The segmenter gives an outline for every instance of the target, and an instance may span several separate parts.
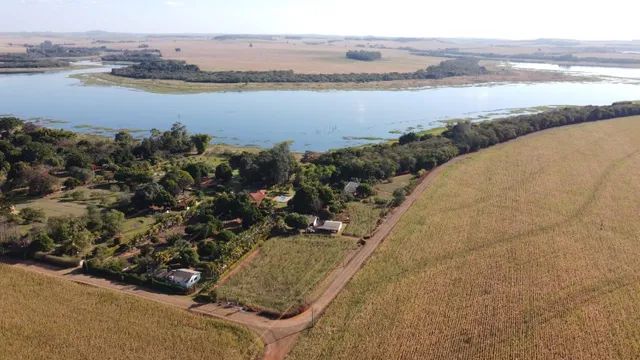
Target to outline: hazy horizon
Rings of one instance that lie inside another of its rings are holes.
[[[255,0],[237,0],[233,4],[221,1],[185,0],[2,0],[0,16],[0,32],[78,32],[101,31],[132,34],[292,34],[348,36],[502,39],[508,40],[557,39],[596,40],[640,40],[640,28],[635,27],[635,10],[640,9],[640,5],[626,3],[622,0],[612,0],[604,4],[583,3],[578,6],[549,0],[541,0],[532,5],[518,4],[503,0],[488,0],[481,3],[463,1],[429,4],[415,0],[398,0],[389,7],[388,2],[355,0],[345,4],[337,0],[311,1],[272,0],[266,3]]]

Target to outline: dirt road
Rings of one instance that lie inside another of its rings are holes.
[[[328,285],[325,290],[310,306],[306,311],[296,316],[286,319],[270,319],[251,312],[247,312],[237,307],[225,306],[218,304],[201,304],[194,301],[191,297],[185,296],[168,295],[134,285],[119,283],[85,274],[79,268],[62,270],[32,261],[14,261],[2,258],[2,261],[16,267],[89,285],[113,290],[154,301],[179,307],[192,312],[222,319],[246,326],[258,334],[266,345],[264,360],[275,360],[284,359],[289,351],[294,345],[299,333],[312,326],[323,313],[331,302],[347,284],[350,280],[366,262],[377,248],[393,229],[400,219],[444,168],[466,157],[460,156],[437,168],[424,177],[402,204],[390,212],[373,235],[342,268],[332,273],[327,281]]]

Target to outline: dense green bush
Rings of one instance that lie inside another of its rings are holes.
[[[371,61],[378,60],[382,58],[381,52],[377,51],[355,50],[350,50],[346,52],[346,57],[350,59],[364,61]]]

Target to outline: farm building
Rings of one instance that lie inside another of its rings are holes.
[[[188,289],[192,288],[201,278],[201,273],[197,271],[189,269],[179,269],[170,271],[166,278],[173,283],[182,287]]]
[[[323,221],[316,217],[313,222],[312,225],[313,230],[318,232],[337,233],[341,231],[343,227],[343,223],[339,221],[335,221],[327,220]]]

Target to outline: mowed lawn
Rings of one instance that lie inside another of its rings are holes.
[[[215,320],[193,315],[181,310],[113,292],[80,285],[0,265],[0,358],[5,359],[218,359],[257,359],[262,352],[262,343],[247,330]]]
[[[217,289],[218,298],[243,304],[258,309],[280,314],[293,314],[298,312],[307,304],[320,282],[343,261],[348,250],[355,248],[356,244],[355,240],[333,236],[311,235],[300,235],[283,238],[274,238],[267,241],[259,250],[259,254]]]
[[[397,225],[390,236],[332,304],[316,325],[302,336],[289,359],[633,359],[640,353],[640,116],[553,129],[476,153],[446,168]]]

